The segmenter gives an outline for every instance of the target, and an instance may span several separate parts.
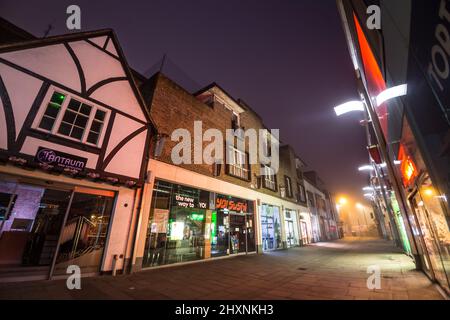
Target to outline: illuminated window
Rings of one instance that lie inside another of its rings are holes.
[[[42,115],[38,124],[36,124],[37,129],[56,135],[63,136],[72,140],[97,146],[100,142],[109,113],[106,109],[103,109],[93,104],[80,101],[79,99],[58,91],[54,91],[51,96]]]
[[[39,128],[50,131],[52,131],[55,121],[58,116],[61,109],[66,96],[63,94],[58,92],[54,92],[49,102],[48,103],[44,114],[39,125]]]

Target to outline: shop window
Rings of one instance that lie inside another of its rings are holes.
[[[56,135],[64,136],[66,138],[97,146],[100,142],[109,113],[106,109],[100,108],[92,104],[87,104],[65,94],[55,91],[52,95],[42,116],[39,124],[38,129],[46,131]]]
[[[281,227],[281,221],[280,216],[279,207],[263,204],[261,207],[261,224],[262,242],[263,250],[266,251],[282,248]]]

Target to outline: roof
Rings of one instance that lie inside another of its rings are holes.
[[[8,21],[5,19],[0,17],[0,44],[14,43],[14,42],[26,40],[35,39],[36,37],[30,33]]]
[[[139,82],[138,72],[133,72],[129,66],[116,35],[112,29],[100,29],[102,30],[89,31],[57,35],[44,38],[39,38],[33,37],[33,39],[28,39],[11,43],[0,45],[0,53],[39,47],[67,42],[82,40],[95,37],[104,36],[110,36],[116,48],[119,60],[121,63],[125,72],[131,83],[131,87],[134,93],[136,98],[141,106],[143,112],[155,131],[158,130],[150,115],[143,98],[138,88],[136,79],[137,77]]]

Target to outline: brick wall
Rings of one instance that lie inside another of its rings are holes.
[[[180,167],[205,175],[213,177],[214,173],[213,165],[203,164],[194,164],[193,154],[194,146],[194,121],[202,121],[203,132],[210,128],[214,128],[221,131],[225,140],[225,131],[232,128],[232,119],[233,113],[216,100],[211,106],[204,103],[159,72],[140,87],[143,95],[150,110],[151,117],[155,123],[159,133],[168,135],[161,154],[157,160],[172,164],[171,155],[172,149],[179,143],[170,139],[171,134],[175,129],[182,128],[187,129],[191,135],[191,164],[179,164]],[[250,180],[245,180],[226,174],[225,164],[221,166],[220,175],[215,178],[248,188],[257,188],[257,178],[259,174],[260,164],[254,164],[250,166]],[[240,125],[246,130],[250,128],[257,130],[265,128],[261,118],[245,105],[240,106],[247,111],[240,114]],[[283,161],[277,176],[277,182],[284,184],[284,174],[291,176],[293,187],[294,196],[285,200],[296,202],[297,182],[296,175],[292,170],[293,160]],[[261,186],[257,191],[281,198],[279,190],[273,191]],[[210,142],[202,142],[203,150]],[[246,142],[246,151],[250,150],[247,140]],[[282,167],[289,163],[290,168],[286,169]],[[225,158],[225,141],[223,154]]]

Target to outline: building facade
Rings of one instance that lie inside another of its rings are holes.
[[[305,245],[316,241],[334,239],[330,198],[311,182],[307,182],[303,175],[306,165],[290,146],[282,144],[265,126],[260,116],[243,101],[235,99],[215,82],[192,95],[160,72],[147,79],[129,67],[114,33],[110,30],[81,33],[38,39],[4,20],[0,20],[2,31],[0,56],[0,281],[43,279],[67,276],[67,266],[78,265],[84,275],[133,271],[159,266],[241,254],[259,253]],[[229,129],[234,130],[232,142],[223,141],[223,150],[214,150],[211,162],[196,158],[195,150],[205,151],[214,137],[207,134],[214,129],[226,138]],[[279,151],[279,171],[259,161],[250,163],[250,148],[261,145],[266,158]],[[313,217],[306,193],[310,189],[320,196],[320,211]],[[176,149],[184,138],[190,143],[187,149]],[[245,134],[250,130],[256,132],[255,140]],[[173,153],[187,161],[174,161]]]
[[[337,4],[341,15],[352,59],[361,87],[361,92],[373,114],[372,121],[379,123],[380,131],[377,135],[377,140],[384,159],[389,172],[389,182],[393,188],[400,219],[396,226],[406,235],[417,266],[449,293],[450,255],[449,207],[448,202],[450,186],[450,150],[449,145],[450,133],[448,101],[449,97],[448,61],[449,55],[447,48],[450,23],[450,7],[447,1],[361,1],[339,0]],[[373,108],[373,101],[382,90],[404,84],[407,85],[407,94],[400,98],[391,99]],[[381,29],[369,29],[366,24],[367,18],[366,10],[368,5],[378,5],[381,13]]]
[[[81,33],[36,40],[27,40],[0,46],[0,279],[26,278],[43,279],[65,275],[69,265],[78,265],[84,274],[96,274],[122,268],[130,255],[131,233],[130,227],[137,207],[136,196],[144,181],[148,157],[148,150],[154,130],[143,101],[138,91],[114,33],[109,30]]]
[[[232,164],[221,163],[219,153],[211,164],[196,163],[191,153],[192,164],[174,163],[172,155],[180,140],[169,139],[177,128],[186,129],[189,137],[202,136],[210,129],[218,129],[224,137],[227,129],[266,129],[260,117],[242,100],[236,100],[218,85],[213,83],[193,95],[159,72],[140,87],[161,136],[148,168],[149,179],[144,192],[144,202],[139,222],[140,226],[133,265],[135,270],[167,264],[206,259],[237,254],[260,253],[267,251],[287,248],[309,243],[312,239],[310,226],[304,227],[305,221],[309,221],[309,210],[306,204],[306,191],[303,180],[302,171],[304,164],[289,145],[280,147],[280,170],[276,173],[258,163],[249,164],[249,139],[236,134],[235,138],[245,140],[245,147],[242,151],[237,144],[223,146],[223,156],[238,159]],[[207,148],[209,140],[201,142],[202,149]],[[190,147],[194,151],[196,141]]]

